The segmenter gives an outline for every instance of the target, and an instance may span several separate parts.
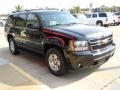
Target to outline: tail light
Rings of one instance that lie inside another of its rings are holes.
[[[118,19],[120,19],[120,16],[118,16]]]

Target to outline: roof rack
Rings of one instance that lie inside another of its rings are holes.
[[[26,11],[24,12],[28,11],[41,10],[58,10],[60,9],[53,8],[49,8],[45,9],[41,8],[39,9],[27,9],[19,11],[12,11],[12,13],[22,12]]]
[[[59,10],[61,9],[51,8],[40,8],[38,9],[27,9],[19,11],[13,11],[7,15],[9,15],[15,13],[24,12],[28,12],[36,10]]]

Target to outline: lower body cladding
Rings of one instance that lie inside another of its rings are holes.
[[[98,51],[94,52],[90,51],[77,52],[73,52],[67,53],[66,51],[65,55],[68,62],[69,62],[68,67],[72,69],[87,68],[101,65],[105,63],[105,62],[109,60],[109,58],[113,56],[115,51],[115,45],[112,45],[110,46],[106,49],[102,51]]]

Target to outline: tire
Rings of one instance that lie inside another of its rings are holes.
[[[48,50],[46,54],[46,61],[49,71],[53,74],[57,76],[60,76],[66,73],[67,71],[67,69],[64,57],[62,53],[58,50],[54,48],[52,48]]]
[[[100,21],[96,23],[96,25],[101,26],[103,26],[103,23]]]
[[[19,52],[15,43],[14,39],[12,38],[10,38],[9,41],[9,46],[10,52],[14,55],[20,54],[19,53]]]
[[[116,26],[115,20],[113,20],[113,26]]]

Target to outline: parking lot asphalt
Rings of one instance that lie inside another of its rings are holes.
[[[69,71],[66,75],[59,77],[57,77],[51,74],[48,70],[43,57],[39,55],[37,55],[22,51],[21,52],[20,54],[16,56],[11,54],[9,51],[8,44],[6,40],[5,40],[3,28],[0,28],[0,90],[42,90],[59,90],[63,89],[76,90],[120,90],[120,46],[120,26],[111,26],[113,27],[108,27],[113,30],[113,34],[116,45],[116,49],[115,54],[110,60],[100,67],[98,67],[86,69],[71,71]]]

